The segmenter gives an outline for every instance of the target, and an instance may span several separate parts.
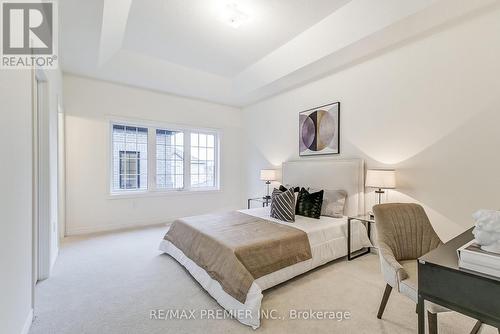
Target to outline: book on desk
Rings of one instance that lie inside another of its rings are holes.
[[[473,240],[466,244],[461,247],[457,249],[457,252],[459,260],[459,267],[465,269],[485,274],[496,277],[500,277],[500,254],[495,253],[482,250],[480,245],[475,242],[477,241]]]

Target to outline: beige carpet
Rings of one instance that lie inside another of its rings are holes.
[[[378,258],[374,255],[368,255],[349,262],[342,260],[329,264],[270,290],[264,295],[263,308],[268,310],[275,309],[281,316],[287,316],[290,309],[306,309],[332,311],[349,311],[352,315],[350,320],[263,320],[262,326],[256,331],[233,320],[150,320],[150,309],[193,309],[199,312],[203,309],[218,310],[219,306],[190,276],[174,259],[157,251],[158,244],[165,232],[165,226],[80,237],[67,238],[64,243],[51,278],[38,284],[37,293],[36,317],[30,334],[120,333],[148,334],[161,333],[374,333],[416,333],[416,322],[415,305],[407,299],[395,293],[391,296],[382,321],[375,317],[385,283],[379,273]],[[454,313],[439,315],[440,333],[468,333],[474,324],[473,320]],[[497,333],[490,327],[485,327],[481,333]]]

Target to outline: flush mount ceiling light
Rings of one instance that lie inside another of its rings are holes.
[[[231,4],[227,4],[222,10],[221,15],[220,17],[222,21],[234,28],[238,28],[240,26],[249,19],[249,15],[244,12],[239,8],[237,4],[233,3]]]

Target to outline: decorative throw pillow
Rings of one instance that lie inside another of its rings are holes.
[[[300,189],[300,187],[296,186],[297,187],[293,187],[287,184],[286,186],[280,185],[279,190],[283,192],[283,191],[287,191],[289,189],[293,189],[295,198],[295,204],[297,201],[298,196]],[[294,206],[295,208],[295,205]]]
[[[286,187],[282,185],[280,185],[279,190],[283,192],[289,190],[287,189],[293,188],[294,193],[297,192],[297,194],[300,190],[300,187],[296,186],[297,187],[291,187],[293,186]]]
[[[344,216],[345,205],[347,196],[347,192],[343,190],[324,190],[323,200],[321,212],[321,216],[327,216],[336,218],[340,218]],[[310,189],[311,193],[319,190]]]
[[[278,219],[287,222],[295,222],[295,198],[294,193],[292,188],[283,192],[275,188],[272,194],[270,213],[270,217]]]
[[[295,214],[300,215],[312,218],[319,219],[321,215],[321,210],[323,199],[324,190],[317,192],[313,193],[309,193],[305,188],[301,188],[297,200]]]

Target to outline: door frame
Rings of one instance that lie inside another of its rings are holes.
[[[36,70],[32,69],[31,75],[32,91],[32,118],[31,122],[32,132],[32,280],[31,305],[33,310],[35,306],[35,286],[38,280],[38,191],[38,177],[39,173],[38,168],[39,163],[38,158],[38,83],[36,75]]]
[[[33,79],[33,282],[34,286],[38,281],[49,277],[51,265],[50,261],[51,235],[50,189],[49,148],[49,90],[47,76],[42,70],[34,70]]]
[[[66,236],[66,153],[65,155],[66,147],[66,139],[65,141],[66,134],[65,115],[64,110],[58,96],[58,222],[57,220],[58,228],[58,235],[59,241]]]

